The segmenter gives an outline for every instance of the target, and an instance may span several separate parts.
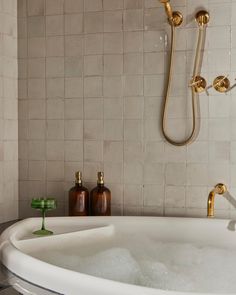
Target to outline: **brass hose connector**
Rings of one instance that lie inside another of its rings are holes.
[[[197,13],[195,17],[195,19],[199,26],[203,27],[204,26],[208,24],[210,20],[210,16],[208,12],[204,10],[202,10],[198,12]]]

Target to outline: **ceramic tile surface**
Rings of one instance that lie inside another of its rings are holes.
[[[225,96],[211,89],[209,98],[205,93],[200,95],[201,127],[197,140],[189,146],[180,148],[169,145],[163,138],[160,127],[161,107],[166,79],[170,38],[169,28],[163,6],[156,0],[21,0],[18,4],[18,43],[19,149],[20,218],[35,215],[29,207],[29,200],[33,197],[43,197],[49,194],[58,198],[59,208],[52,214],[61,215],[67,214],[67,191],[73,184],[74,172],[79,170],[83,172],[85,183],[90,189],[96,182],[97,170],[104,170],[106,183],[113,193],[112,214],[128,215],[205,216],[208,191],[218,182],[225,182],[230,190],[234,191],[236,179],[236,111],[235,88]],[[184,16],[184,23],[177,31],[175,70],[168,113],[167,132],[178,141],[191,132],[191,94],[187,85],[191,78],[197,37],[197,25],[194,19],[195,12],[202,7],[210,12],[211,18],[207,31],[202,73],[210,85],[217,75],[228,75],[233,84],[236,77],[235,57],[236,53],[236,2],[232,0],[225,1],[209,0],[171,0],[173,8],[182,12]],[[5,131],[11,140],[15,140],[16,115],[13,104],[4,104],[9,111]],[[217,217],[232,217],[235,211],[223,198],[216,201]],[[14,147],[2,141],[0,151],[6,148],[7,171],[14,169],[7,160],[17,158]],[[11,81],[6,77],[0,81],[10,88],[16,77],[12,67]],[[16,60],[15,50],[7,50],[9,58]],[[5,40],[10,48],[11,40]]]
[[[18,94],[17,80],[18,74],[18,69],[23,78],[27,78],[27,69],[30,75],[35,76],[35,67],[38,61],[30,61],[30,65],[29,69],[26,64],[26,60],[17,63],[17,1],[13,0],[1,1],[0,9],[1,17],[0,40],[1,38],[0,53],[1,66],[0,83],[0,176],[0,204],[1,202],[0,211],[0,223],[16,219],[18,218],[18,102],[17,98]],[[36,5],[34,8],[29,7],[29,13],[32,15],[41,11],[41,6]],[[18,25],[20,31],[22,28],[22,36],[25,36],[26,23],[19,21]]]

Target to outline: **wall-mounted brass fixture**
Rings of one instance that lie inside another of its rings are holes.
[[[215,194],[223,195],[223,194],[227,192],[227,188],[225,184],[220,183],[219,182],[209,194],[207,204],[207,217],[214,217],[214,210]]]
[[[195,76],[190,82],[189,86],[190,88],[191,86],[195,93],[201,93],[205,91],[208,96],[209,96],[209,94],[208,90],[212,88],[213,88],[218,92],[222,93],[226,93],[226,94],[234,88],[236,87],[236,83],[234,83],[231,87],[230,81],[228,78],[228,76],[217,76],[214,80],[212,85],[207,86],[207,83],[204,77],[197,75],[199,76]]]
[[[235,84],[231,86],[230,83],[230,79],[229,81],[228,76],[226,76],[220,75],[222,76],[218,76],[214,79],[213,84],[206,87],[206,92],[209,97],[209,92],[207,91],[211,88],[213,88],[218,92],[223,93],[227,93],[226,94],[230,91],[235,87],[236,87],[236,82]]]
[[[213,82],[213,86],[215,90],[221,93],[223,93],[227,92],[230,87],[230,82],[227,76],[219,76],[215,78]]]
[[[181,25],[183,21],[183,17],[181,13],[178,11],[174,11],[172,15],[172,21],[174,26],[176,26],[176,27]]]
[[[172,11],[172,6],[171,8],[170,0],[160,0],[160,2],[164,4],[165,9],[169,23],[175,27],[177,27],[181,25],[183,21],[183,16],[181,12],[177,11]]]
[[[203,26],[208,24],[210,20],[210,16],[208,12],[204,10],[202,10],[198,12],[197,13],[195,17],[196,22],[200,25],[198,26]]]
[[[194,77],[191,81],[189,86],[193,88],[196,93],[200,93],[205,91],[207,86],[207,82],[206,82],[205,78],[204,78],[200,76],[195,76],[197,77]]]
[[[206,87],[206,80],[200,77],[205,44],[205,38],[207,25],[210,19],[209,14],[205,11],[200,11],[196,14],[195,18],[198,24],[198,36],[193,69],[193,73],[192,77],[194,77],[190,84],[191,88],[192,116],[192,126],[191,130],[187,136],[183,139],[177,141],[169,136],[167,130],[167,116],[168,106],[170,98],[173,74],[175,67],[174,62],[175,58],[176,40],[176,28],[182,23],[183,19],[181,12],[173,12],[170,4],[170,0],[158,0],[164,4],[168,20],[171,28],[170,45],[169,61],[167,71],[167,80],[166,87],[164,93],[162,111],[162,133],[167,142],[175,146],[184,146],[189,144],[193,142],[196,138],[198,134],[200,124],[199,123],[199,117],[198,97],[198,93],[204,91]]]

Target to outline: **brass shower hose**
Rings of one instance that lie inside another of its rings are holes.
[[[162,115],[162,132],[165,139],[171,144],[175,146],[183,146],[187,145],[191,143],[195,140],[196,134],[196,125],[197,121],[196,117],[197,117],[196,111],[198,98],[198,93],[196,93],[193,86],[191,86],[192,98],[192,129],[191,133],[187,138],[182,141],[176,141],[170,138],[167,134],[166,128],[167,114],[167,110],[169,99],[171,88],[174,65],[174,61],[175,55],[174,53],[175,49],[176,30],[175,26],[171,23],[171,41],[170,58],[169,62],[168,71],[167,85],[165,91],[163,104]],[[205,41],[206,25],[199,25],[198,39],[196,51],[195,58],[193,73],[193,78],[200,74],[202,62],[204,46],[205,46]]]

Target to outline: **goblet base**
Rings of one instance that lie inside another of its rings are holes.
[[[41,229],[41,230],[34,231],[33,234],[41,236],[44,236],[53,235],[53,232],[45,229]]]

